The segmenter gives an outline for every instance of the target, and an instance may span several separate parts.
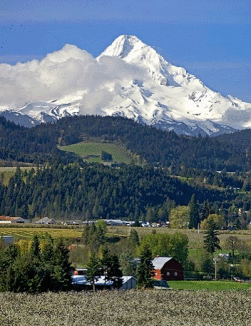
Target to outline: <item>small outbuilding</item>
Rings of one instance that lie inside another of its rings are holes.
[[[52,224],[56,224],[56,222],[54,220],[47,217],[45,217],[35,222],[37,224],[47,224],[45,225]]]
[[[122,290],[127,290],[131,289],[136,288],[136,285],[137,281],[135,277],[133,276],[123,276],[122,279],[123,282],[121,287],[119,288]]]
[[[5,224],[26,223],[30,221],[24,219],[21,217],[16,217],[4,216],[0,216],[0,221],[1,225],[3,223]]]
[[[161,281],[166,280],[164,281],[177,280],[184,280],[184,269],[183,267],[178,261],[171,257],[157,257],[152,260],[152,262],[155,270],[155,274],[154,279]]]
[[[72,278],[72,284],[75,289],[80,290],[92,290],[92,286],[86,277],[86,271],[87,270],[83,269],[84,273],[82,275],[81,271],[83,270],[79,269],[73,273]],[[136,287],[136,278],[132,276],[122,276],[122,286],[119,288],[122,290],[128,290]],[[95,287],[100,290],[105,289],[113,289],[113,281],[106,281],[104,274],[95,281]]]

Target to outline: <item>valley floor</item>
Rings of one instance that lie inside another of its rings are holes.
[[[92,293],[86,292],[52,293],[50,292],[38,295],[3,293],[0,294],[0,324],[4,326],[11,325],[26,326],[30,325],[35,326],[62,325],[111,326],[115,325],[126,326],[147,325],[151,326],[208,325],[217,325],[226,326],[233,325],[238,326],[251,325],[251,319],[250,311],[251,303],[251,291],[222,291],[218,292],[201,290],[197,291],[163,290],[131,290],[122,292],[112,291],[107,291]]]

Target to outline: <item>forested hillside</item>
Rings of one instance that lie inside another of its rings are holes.
[[[169,177],[162,169],[144,168],[136,166],[125,165],[118,168],[112,168],[97,164],[83,164],[69,165],[56,165],[38,168],[39,169],[22,172],[19,168],[7,187],[1,184],[0,189],[1,210],[0,215],[21,216],[25,217],[48,216],[55,218],[80,218],[84,219],[97,218],[128,218],[133,220],[145,218],[148,210],[153,208],[157,215],[152,214],[152,220],[167,220],[170,208],[176,205],[187,205],[194,193],[200,204],[207,200],[220,204],[231,202],[236,196],[233,191],[224,192],[191,186],[174,178]]]
[[[237,133],[214,138],[204,137],[196,137],[180,136],[172,132],[162,131],[152,127],[140,125],[129,119],[118,117],[83,116],[64,118],[53,124],[43,124],[30,129],[14,125],[13,123],[7,122],[4,118],[0,118],[0,159],[6,160],[10,159],[18,161],[42,163],[41,162],[60,160],[65,162],[71,162],[79,159],[69,153],[65,153],[57,149],[56,145],[68,145],[92,138],[101,140],[118,141],[122,142],[124,146],[132,152],[139,155],[151,165],[169,167],[171,173],[179,174],[183,169],[194,168],[202,170],[214,171],[226,169],[226,171],[249,171],[251,168],[251,145],[249,141],[250,135],[250,131],[242,131]]]

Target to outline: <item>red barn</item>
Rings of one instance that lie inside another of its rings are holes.
[[[184,280],[184,269],[183,267],[178,261],[171,257],[155,257],[152,262],[155,270],[155,274],[154,279],[161,280],[167,280],[165,281],[174,280]]]

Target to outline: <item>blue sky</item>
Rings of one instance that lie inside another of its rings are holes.
[[[24,62],[35,58],[42,59],[46,54],[60,49],[66,44],[73,44],[95,56],[99,55],[115,38],[122,34],[130,34],[135,35],[147,44],[154,46],[171,63],[182,67],[202,80],[208,87],[223,94],[238,97],[245,101],[251,102],[251,0],[245,0],[143,0],[71,0],[0,0],[0,63],[7,63],[14,64],[19,61]]]

